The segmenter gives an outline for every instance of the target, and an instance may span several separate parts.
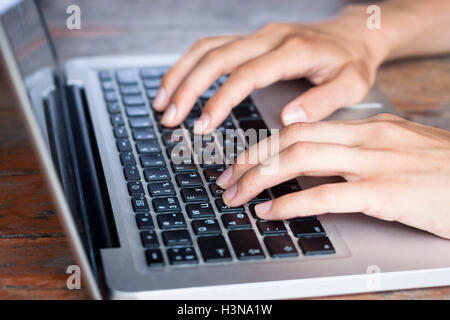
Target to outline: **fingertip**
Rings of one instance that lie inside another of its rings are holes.
[[[167,104],[167,100],[168,95],[167,94],[167,90],[163,87],[161,86],[158,90],[156,95],[153,101],[153,106],[155,110],[160,111],[164,110]]]
[[[282,111],[281,116],[281,120],[284,126],[287,126],[293,123],[298,122],[308,122],[308,116],[303,106],[302,107],[298,104],[294,105],[287,105]]]
[[[272,207],[272,200],[255,205],[255,211],[258,217],[262,219],[266,219],[270,214],[270,211]]]
[[[164,113],[160,121],[164,126],[173,126],[174,124],[173,122],[176,116],[177,110],[176,104],[171,103]]]
[[[210,133],[205,131],[208,129],[208,125],[210,121],[210,117],[208,113],[204,111],[203,112],[199,118],[195,122],[193,130],[194,134],[198,135],[205,134]]]

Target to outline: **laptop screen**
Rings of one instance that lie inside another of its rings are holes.
[[[62,214],[67,236],[71,239],[71,244],[78,249],[84,247],[84,250],[77,250],[76,255],[86,276],[91,279],[90,283],[94,283],[91,272],[94,266],[90,266],[85,253],[90,255],[89,260],[94,261],[93,252],[89,251],[88,238],[83,228],[83,219],[76,207],[75,192],[71,192],[74,187],[74,183],[63,178],[61,172],[71,171],[65,166],[61,166],[61,157],[54,157],[55,143],[49,137],[48,132],[58,133],[50,120],[50,109],[55,110],[52,114],[61,114],[60,107],[64,100],[64,92],[61,86],[62,78],[56,54],[47,30],[44,23],[38,0],[0,0],[0,44],[5,64],[5,70],[9,70],[10,77],[26,119],[34,142],[39,151],[40,159],[46,171],[53,193],[56,198],[58,213]],[[45,103],[43,97],[56,87],[54,83],[60,83],[58,93],[53,95],[55,102],[52,107]]]
[[[40,19],[38,9],[34,0],[26,0],[8,1],[0,5],[0,18],[2,26],[6,34],[10,46],[15,56],[16,62],[24,79],[35,72],[45,67],[55,69],[55,60],[52,54],[50,46]]]

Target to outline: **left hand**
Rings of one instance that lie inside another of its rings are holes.
[[[391,114],[381,114],[369,119],[360,120],[307,123],[295,123],[283,129],[279,136],[279,150],[271,150],[263,146],[271,146],[269,138],[239,155],[234,165],[228,168],[217,180],[217,184],[226,190],[223,195],[225,203],[231,206],[238,206],[247,202],[264,190],[298,176],[326,176],[339,175],[345,178],[346,182],[322,185],[294,193],[255,206],[256,213],[261,219],[276,220],[328,213],[360,212],[384,220],[395,221],[431,232],[439,236],[450,239],[450,132],[410,122]],[[249,152],[258,152],[257,148],[264,148],[263,156],[258,159],[259,163],[253,164],[248,163]],[[271,161],[279,161],[278,171],[270,173],[261,171]]]

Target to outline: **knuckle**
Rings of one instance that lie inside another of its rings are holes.
[[[291,50],[295,49],[302,48],[303,50],[310,45],[310,40],[301,34],[297,34],[295,35],[291,35],[286,37],[283,42],[283,45]]]
[[[194,43],[193,48],[199,49],[203,49],[209,47],[210,45],[210,44],[214,38],[210,37],[204,37],[199,39]]]
[[[288,149],[289,154],[290,154],[295,157],[300,157],[303,155],[307,155],[312,149],[312,144],[303,142],[302,141],[298,141],[291,145]]]
[[[387,113],[382,113],[375,116],[371,118],[376,121],[386,121],[384,122],[391,121],[397,121],[403,119],[393,114]]]
[[[323,185],[316,187],[316,188],[314,196],[314,200],[323,205],[327,206],[329,202],[332,198],[334,193],[333,191],[334,187],[333,189],[330,185]]]
[[[216,48],[207,52],[203,59],[204,62],[206,63],[210,63],[215,61],[220,57],[221,53],[221,49],[220,48]]]
[[[285,24],[281,22],[271,22],[267,24],[260,29],[262,31],[271,31],[279,29],[285,26]]]
[[[253,72],[252,73],[252,68],[246,65],[245,65],[237,67],[232,73],[231,76],[237,80],[248,79],[246,80],[251,79]]]
[[[286,127],[285,130],[287,132],[288,136],[299,137],[304,131],[306,124],[301,122],[294,122]]]

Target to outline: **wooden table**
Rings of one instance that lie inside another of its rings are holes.
[[[61,229],[51,200],[32,149],[17,106],[12,97],[3,73],[0,73],[0,299],[88,299],[86,290],[67,290],[66,285],[66,267],[75,263]],[[429,109],[450,106],[450,56],[438,58],[418,59],[391,63],[381,68],[377,82],[380,88],[399,109]],[[157,49],[148,48],[148,52],[165,50],[180,51],[194,38],[207,33],[222,33],[223,30],[209,28],[203,33],[204,25],[197,26],[190,31],[185,31],[182,27],[170,29],[167,33],[170,39],[163,41],[160,34],[154,34],[135,22],[133,26],[134,38],[137,42],[145,34],[147,42],[152,43],[151,38],[160,41]],[[450,299],[450,287],[423,289],[331,297],[335,299]],[[121,26],[114,28],[88,24],[75,34],[80,43],[91,43],[96,36],[102,36],[103,40],[112,35],[130,44],[129,28]],[[64,52],[64,41],[74,35],[63,28],[58,28],[57,12],[63,12],[55,4],[50,11],[50,24],[54,24],[53,30]],[[257,21],[256,25],[275,19],[271,14]],[[238,30],[231,25],[226,30],[238,31],[255,28],[252,24]],[[82,55],[88,46],[78,46],[75,55]],[[92,14],[94,7],[86,10],[88,18]],[[176,39],[184,39],[181,44],[174,45]],[[143,5],[143,1],[135,1],[139,5]],[[115,53],[120,52],[120,48],[116,49]],[[95,3],[102,5],[101,0]]]

